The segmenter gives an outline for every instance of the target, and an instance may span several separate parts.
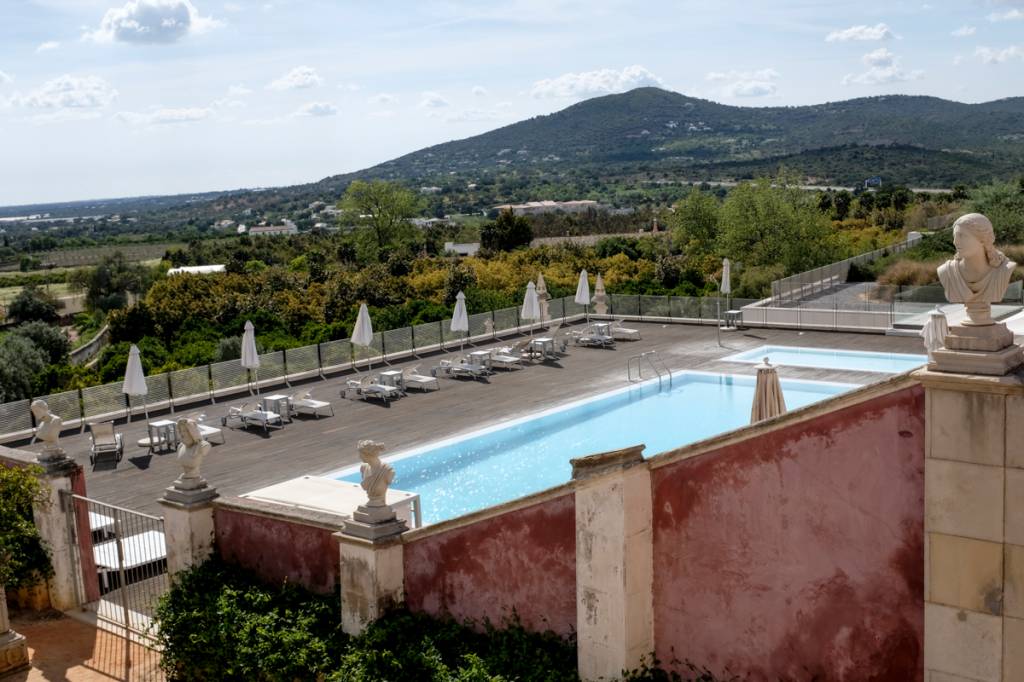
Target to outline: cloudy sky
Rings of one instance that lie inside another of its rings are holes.
[[[1024,94],[1024,0],[836,0],[682,0],[645,3],[559,0],[367,2],[269,0],[1,0],[0,5],[0,205],[292,184],[362,168],[433,143],[465,137],[531,116],[555,111],[585,98],[650,84],[743,107],[793,105],[892,93],[926,94],[973,103]]]

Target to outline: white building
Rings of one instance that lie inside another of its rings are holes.
[[[590,210],[598,210],[602,206],[595,200],[576,200],[563,202],[548,200],[535,201],[518,204],[504,204],[493,207],[500,211],[511,210],[514,215],[531,215],[561,211],[568,213],[581,213]]]

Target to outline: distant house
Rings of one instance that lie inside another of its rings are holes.
[[[480,249],[480,243],[465,243],[445,242],[444,249],[446,253],[453,253],[460,256],[475,256]]]
[[[284,236],[298,234],[298,227],[292,222],[287,220],[281,225],[262,225],[249,228],[248,233],[252,236]]]
[[[575,200],[562,202],[549,200],[534,201],[518,204],[504,204],[493,207],[497,211],[511,210],[514,215],[533,215],[560,211],[568,213],[581,213],[602,208],[598,202],[593,200]]]
[[[434,186],[424,186],[419,188],[419,194],[436,194],[441,192],[442,188]]]
[[[167,275],[188,274],[204,274],[221,273],[226,271],[225,265],[221,264],[216,264],[212,265],[192,266],[185,266],[172,268],[167,271]]]
[[[409,221],[412,225],[420,228],[424,228],[436,225],[445,224],[449,222],[448,218],[414,218]]]

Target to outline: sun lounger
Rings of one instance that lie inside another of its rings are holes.
[[[89,423],[91,443],[90,452],[90,465],[95,466],[103,461],[112,462],[116,468],[123,456],[123,442],[122,435],[115,432],[113,422]]]
[[[283,428],[284,424],[283,416],[275,412],[266,411],[259,407],[255,409],[241,414],[241,420],[243,427],[248,428],[252,423],[263,427],[265,433],[269,433],[269,426],[275,426],[279,428]]]
[[[366,400],[372,398],[380,400],[386,405],[391,400],[399,397],[403,394],[400,389],[396,387],[377,383],[369,376],[365,376],[358,380],[349,380],[342,394],[343,397],[352,399],[352,395],[357,399]]]
[[[491,372],[485,365],[466,362],[464,358],[460,358],[455,361],[445,360],[441,360],[439,366],[434,370],[435,374],[439,372],[453,378],[462,378],[485,379]]]
[[[219,442],[222,444],[226,442],[224,433],[222,429],[206,423],[206,414],[200,414],[193,418],[196,423],[202,439],[212,443],[212,438],[219,438]]]
[[[572,333],[572,338],[575,345],[590,347],[609,347],[614,346],[615,341],[613,337],[609,335],[597,333],[587,330]]]
[[[610,332],[613,338],[617,340],[641,340],[640,330],[628,328],[622,326],[623,320],[620,319],[613,322]]]
[[[411,368],[404,368],[402,378],[404,384],[407,389],[415,387],[423,391],[432,388],[436,390],[440,390],[440,383],[436,376],[424,375],[419,373],[420,367],[416,366]]]
[[[514,355],[510,353],[504,353],[499,349],[493,349],[489,357],[490,366],[509,370],[524,367],[521,355]]]
[[[307,391],[303,393],[297,393],[292,396],[290,402],[293,414],[309,414],[319,418],[321,411],[329,411],[330,416],[334,416],[333,407],[330,402],[313,399],[310,392]]]

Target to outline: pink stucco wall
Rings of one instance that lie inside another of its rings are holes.
[[[229,509],[216,508],[214,515],[216,548],[221,558],[255,573],[270,584],[278,584],[286,580],[303,586],[315,592],[326,594],[333,592],[338,580],[340,553],[337,542],[332,536],[333,531],[321,527]]]
[[[654,470],[654,606],[656,653],[661,662],[681,670],[685,659],[719,673],[749,674],[751,680],[914,681],[923,678],[923,512],[924,394],[918,385]]]
[[[570,493],[465,526],[423,537],[406,543],[404,553],[406,603],[412,609],[435,615],[449,615],[459,620],[471,619],[501,624],[514,610],[526,628],[537,631],[549,629],[563,635],[573,632],[576,624],[575,571],[575,516],[574,495]]]

